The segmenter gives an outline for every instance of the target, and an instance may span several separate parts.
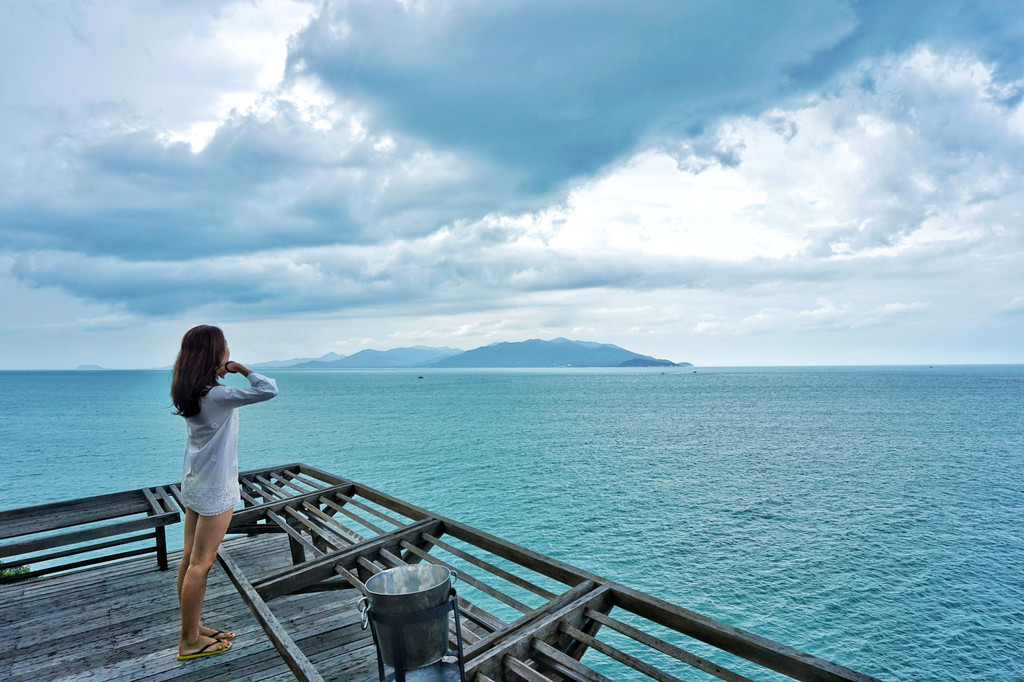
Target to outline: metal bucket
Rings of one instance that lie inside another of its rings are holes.
[[[442,658],[448,650],[449,610],[443,610],[426,620],[411,618],[417,614],[442,605],[448,600],[452,585],[458,575],[444,566],[429,564],[416,564],[389,569],[371,577],[365,583],[368,604],[360,609],[367,611],[374,626],[381,657],[385,665],[394,668],[396,659],[392,637],[401,637],[404,659],[404,668],[409,669],[433,664]],[[389,616],[410,615],[410,623],[388,623],[373,619],[375,613]]]

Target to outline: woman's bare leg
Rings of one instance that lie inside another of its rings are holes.
[[[180,607],[182,584],[188,568],[193,547],[196,527],[200,515],[186,508],[186,516],[184,526],[184,544],[181,561],[179,566],[177,578],[177,593]],[[234,633],[227,631],[219,631],[205,626],[200,623],[200,634],[206,637],[210,637],[219,632],[218,639],[229,639],[234,637]]]
[[[186,509],[186,513],[183,532],[184,538],[184,543],[181,560],[178,571],[177,578],[177,593],[180,605],[182,586],[183,581],[188,568],[194,541],[196,527],[199,516],[196,512],[190,509]]]
[[[179,600],[181,611],[181,636],[179,644],[179,656],[194,653],[216,640],[201,634],[200,625],[200,614],[205,597],[207,577],[215,559],[217,551],[229,525],[234,511],[230,510],[216,516],[201,516],[187,509],[185,529],[185,548],[178,578]],[[228,647],[230,643],[224,642],[212,647],[206,651],[217,651]]]

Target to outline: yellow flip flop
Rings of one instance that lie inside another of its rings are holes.
[[[229,640],[226,647],[213,651],[205,651],[215,645],[228,640],[216,640],[203,647],[195,653],[186,655],[177,655],[177,661],[183,661],[223,653],[231,649],[232,645]]]
[[[217,630],[212,634],[208,636],[216,640],[221,641],[229,641],[235,638],[236,634],[232,634],[228,637],[219,638],[218,636],[226,633],[226,631]]]

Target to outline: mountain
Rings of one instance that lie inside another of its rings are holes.
[[[463,350],[445,347],[435,348],[419,346],[408,348],[399,348],[383,351],[368,349],[334,361],[315,360],[293,365],[292,368],[301,369],[349,368],[403,368],[425,366],[453,355],[462,354]]]
[[[677,366],[677,363],[635,353],[614,345],[569,340],[562,337],[548,341],[537,339],[520,342],[505,342],[492,344],[445,358],[433,363],[432,367],[455,368],[533,368],[556,367],[633,367],[641,366],[662,367]],[[690,363],[679,363],[685,367]]]
[[[348,356],[331,352],[317,358],[298,358],[287,360],[271,361],[246,365],[251,369],[257,370],[262,369],[268,369],[291,368],[306,363],[328,363],[338,361]]]
[[[449,368],[534,368],[557,367],[656,367],[693,366],[688,363],[677,363],[636,353],[611,344],[557,338],[549,341],[534,339],[526,341],[497,343],[467,351],[454,348],[417,346],[383,351],[368,349],[346,356],[330,353],[315,359],[307,358],[251,364],[252,369],[359,369],[428,367]]]

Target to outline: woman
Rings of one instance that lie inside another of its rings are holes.
[[[229,349],[222,331],[215,326],[201,325],[191,329],[184,335],[174,368],[171,395],[178,414],[185,418],[188,428],[188,437],[184,458],[181,491],[186,512],[183,554],[176,581],[181,614],[181,630],[178,661],[221,653],[230,650],[233,634],[200,625],[200,614],[204,600],[207,578],[231,519],[234,507],[240,502],[237,457],[238,430],[235,407],[272,399],[278,392],[275,381],[251,371],[238,362],[229,360]],[[250,388],[222,386],[219,381],[228,373],[240,373],[248,379]]]

